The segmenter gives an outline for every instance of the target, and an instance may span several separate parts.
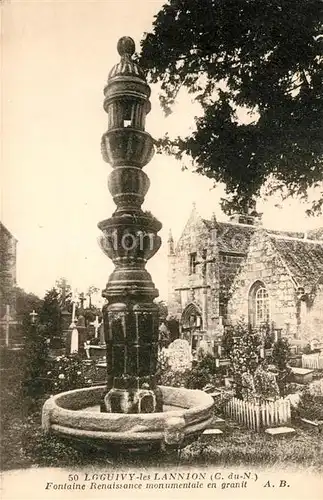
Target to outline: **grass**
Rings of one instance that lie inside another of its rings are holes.
[[[62,467],[116,464],[120,465],[151,466],[170,465],[178,463],[178,455],[173,451],[167,451],[163,454],[148,455],[128,454],[115,455],[111,451],[99,449],[94,450],[82,445],[77,447],[52,436],[45,435],[41,429],[41,407],[43,402],[40,398],[29,414],[25,411],[14,411],[7,406],[12,417],[7,418],[3,426],[1,447],[2,465],[2,470],[35,467]],[[180,457],[180,465],[186,465],[249,466],[256,465],[280,467],[295,466],[299,464],[316,472],[322,471],[323,457],[323,441],[317,431],[298,428],[295,436],[287,438],[271,438],[261,433],[254,433],[243,428],[232,422],[227,422],[227,426],[222,435],[215,438],[214,444],[203,443],[199,440],[181,450]],[[22,405],[19,410],[24,410]]]
[[[210,444],[197,441],[180,451],[180,460],[175,450],[167,450],[163,453],[135,455],[127,453],[116,454],[106,449],[90,449],[81,443],[76,447],[53,436],[45,435],[41,429],[41,411],[43,403],[46,398],[28,399],[22,395],[23,373],[18,377],[19,371],[15,368],[7,371],[1,386],[1,470],[8,470],[35,467],[60,467],[107,466],[107,464],[141,466],[165,466],[179,464],[185,466],[199,465],[234,466],[260,465],[264,467],[304,467],[315,472],[323,472],[323,437],[315,430],[302,428],[291,422],[297,432],[292,438],[271,438],[262,433],[254,433],[231,421],[227,421],[227,426],[222,435],[215,438],[214,443]]]

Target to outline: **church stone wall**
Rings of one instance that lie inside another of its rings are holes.
[[[229,320],[234,323],[243,317],[246,322],[249,318],[249,296],[252,285],[258,281],[263,282],[269,294],[270,308],[270,320],[276,328],[282,328],[284,333],[297,334],[297,300],[295,292],[295,287],[289,274],[266,234],[263,229],[259,229],[251,239],[248,255],[241,267],[241,271],[234,280],[232,288],[232,294],[228,304],[228,312]]]
[[[169,255],[168,260],[168,281],[169,285],[168,294],[168,307],[169,315],[173,315],[180,319],[182,312],[188,304],[193,303],[201,310],[203,322],[203,329],[212,329],[216,323],[218,316],[218,271],[217,250],[211,239],[210,231],[198,215],[195,210],[193,210],[180,239],[173,254]],[[196,253],[196,260],[195,273],[190,273],[190,254]]]
[[[307,307],[303,308],[303,315],[301,311],[300,317],[299,336],[305,341],[309,342],[314,339],[318,340],[318,342],[323,343],[323,282],[317,286],[316,292],[313,298],[314,300],[307,305]]]

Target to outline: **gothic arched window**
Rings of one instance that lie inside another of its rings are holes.
[[[269,295],[267,290],[265,286],[262,282],[258,281],[254,283],[250,290],[249,297],[249,321],[252,326],[257,327],[269,322],[270,318],[270,308]]]
[[[269,321],[269,297],[266,288],[262,287],[257,290],[255,297],[256,315],[256,324],[259,325],[263,323],[265,323]]]

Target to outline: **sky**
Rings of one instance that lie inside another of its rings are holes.
[[[100,232],[96,223],[109,217],[115,208],[107,187],[107,177],[112,168],[101,159],[100,144],[101,136],[107,130],[108,118],[103,109],[103,90],[110,68],[120,60],[116,50],[117,40],[124,35],[132,36],[138,48],[143,33],[151,30],[153,18],[164,2],[159,0],[71,0],[67,1],[59,0],[4,0],[1,13],[2,42],[1,47],[1,190],[0,219],[18,240],[17,275],[18,286],[41,296],[54,285],[56,280],[64,276],[75,290],[84,291],[91,284],[103,289],[113,268],[112,264],[99,248],[97,241]],[[220,221],[226,219],[220,210],[219,202],[223,192],[222,185],[214,189],[212,181],[189,170],[183,171],[179,161],[164,155],[156,155],[145,170],[152,181],[143,208],[151,211],[164,224],[160,234],[163,240],[162,249],[147,265],[162,299],[167,298],[167,238],[171,228],[176,242],[179,237],[194,203],[201,215],[207,219],[214,211]],[[187,135],[194,126],[194,116],[200,112],[198,106],[185,92],[181,93],[172,115],[165,118],[158,102],[159,87],[155,84],[152,88],[152,110],[147,120],[146,129],[157,139],[167,131],[172,135]],[[258,203],[258,210],[263,212],[263,225],[276,229],[305,230],[323,225],[322,219],[305,217],[305,207],[296,200],[287,201],[281,208],[274,207],[278,199]]]

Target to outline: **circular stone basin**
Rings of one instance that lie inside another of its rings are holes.
[[[213,406],[214,402],[211,396],[203,391],[161,386],[165,411],[158,413],[125,414],[100,412],[100,404],[106,391],[106,385],[74,390],[58,394],[48,399],[43,406],[42,419],[42,426],[44,430],[64,437],[88,440],[96,440],[117,445],[139,446],[138,445],[165,443],[172,445],[184,444],[198,437],[211,422],[213,418]]]

